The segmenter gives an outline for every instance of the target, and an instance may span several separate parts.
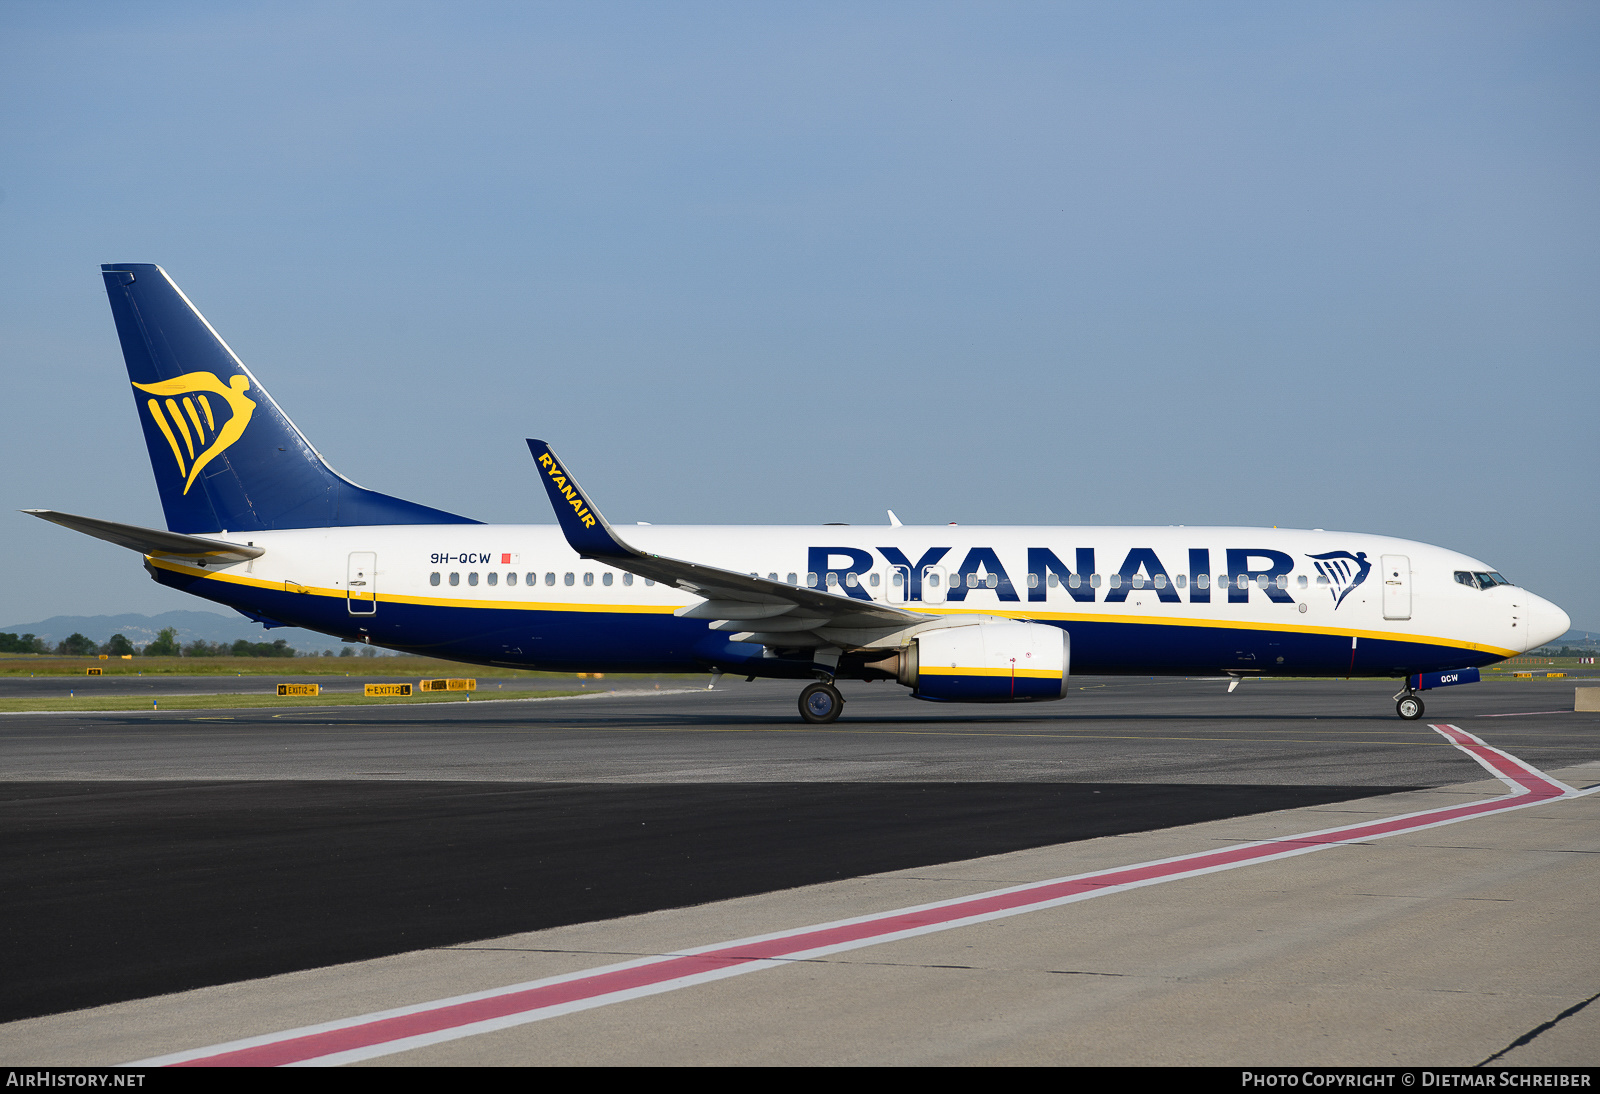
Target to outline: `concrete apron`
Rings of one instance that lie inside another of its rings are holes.
[[[1497,1066],[1600,1064],[1600,1000],[1510,1047],[1600,990],[1600,951],[1594,944],[1594,909],[1600,897],[1600,793],[1147,887],[772,968],[381,1057],[367,1065],[865,1064],[1474,1065],[1494,1056]],[[14,1065],[111,1065],[674,951],[1037,881],[1500,796],[1504,785],[1487,781],[1042,848],[312,970],[0,1025],[0,1058]],[[1600,762],[1547,773],[1581,790],[1600,782]]]

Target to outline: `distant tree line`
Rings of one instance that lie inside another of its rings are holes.
[[[298,654],[283,638],[270,642],[252,642],[240,638],[232,643],[208,643],[202,640],[193,641],[183,647],[182,655],[189,657],[227,656],[242,657],[294,657]]]
[[[159,631],[157,638],[139,649],[125,636],[115,633],[106,643],[100,644],[80,633],[74,633],[56,645],[53,651],[39,638],[32,634],[0,633],[0,653],[54,654],[61,656],[95,656],[101,654],[118,657],[133,655],[177,657],[294,657],[298,654],[283,638],[272,642],[251,642],[243,638],[230,643],[214,643],[198,640],[180,646],[175,627]]]
[[[301,656],[335,657],[333,649],[298,651],[281,639],[270,642],[252,642],[246,639],[213,643],[200,639],[180,644],[176,628],[164,628],[156,638],[142,647],[137,647],[123,634],[114,634],[104,643],[97,643],[81,633],[75,633],[51,647],[36,635],[0,633],[0,653],[12,653],[82,657],[105,655],[109,657],[137,656],[156,657],[258,657],[291,658]],[[396,651],[385,651],[371,645],[346,643],[336,656],[368,658],[397,655]]]

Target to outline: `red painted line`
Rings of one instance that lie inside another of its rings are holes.
[[[1580,793],[1453,725],[1433,725],[1435,730],[1513,788],[1510,795],[1439,809],[1037,883],[707,948],[703,951],[632,962],[553,982],[547,981],[422,1006],[406,1012],[352,1019],[337,1026],[286,1031],[256,1043],[223,1045],[144,1062],[192,1066],[276,1066],[314,1061],[342,1053],[382,1054],[412,1046],[382,1047],[413,1038],[449,1039],[452,1030],[502,1019],[508,1024],[537,1020],[537,1012],[592,1001],[591,1006],[636,996],[646,989],[672,990],[671,980],[754,970],[776,960],[793,960],[951,927],[987,918],[997,918],[1131,887],[1177,879],[1468,819]]]

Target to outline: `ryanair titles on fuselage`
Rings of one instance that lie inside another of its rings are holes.
[[[1288,589],[1296,560],[1286,552],[1268,548],[1228,548],[1220,551],[1222,567],[1213,574],[1211,548],[1188,548],[1185,569],[1173,573],[1150,546],[1128,549],[1115,572],[1100,573],[1094,547],[1076,547],[1069,565],[1052,548],[1027,547],[1027,577],[1020,591],[992,547],[969,547],[958,566],[950,566],[943,599],[960,603],[975,589],[993,590],[1000,602],[1046,601],[1050,587],[1064,587],[1074,601],[1120,603],[1136,590],[1149,590],[1162,603],[1183,603],[1208,603],[1225,589],[1228,603],[1248,603],[1252,587],[1278,603],[1296,603]],[[856,599],[871,599],[865,577],[878,566],[868,550],[850,547],[810,547],[807,570],[820,586],[837,587]],[[950,565],[950,547],[932,547],[913,560],[898,548],[882,547],[876,549],[889,566],[906,574],[908,600],[922,600],[939,567]],[[1319,561],[1328,555],[1311,556],[1336,607],[1347,593],[1365,580],[1371,568],[1364,553],[1335,552],[1353,564],[1333,571]],[[1097,592],[1104,585],[1104,598]]]

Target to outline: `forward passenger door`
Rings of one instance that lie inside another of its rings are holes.
[[[1385,620],[1410,620],[1412,613],[1411,574],[1408,556],[1394,555],[1383,555],[1381,559],[1383,587],[1383,616]]]

